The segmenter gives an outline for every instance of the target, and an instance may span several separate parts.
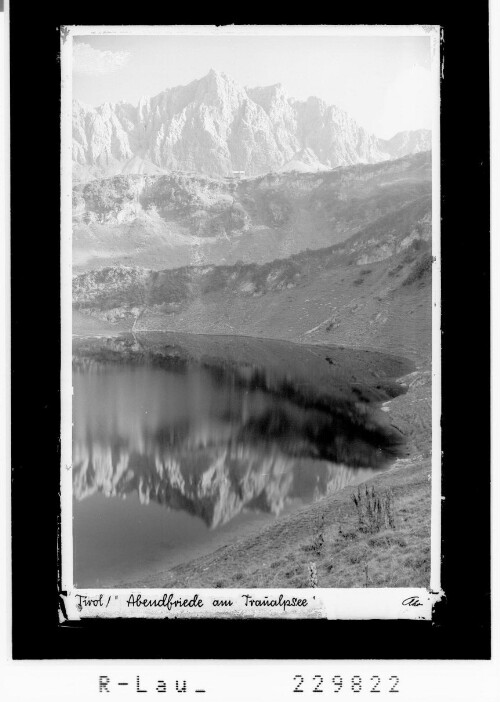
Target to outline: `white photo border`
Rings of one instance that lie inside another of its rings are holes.
[[[95,618],[139,617],[144,618],[186,617],[207,618],[226,617],[277,618],[319,618],[357,620],[432,619],[433,606],[443,597],[441,586],[441,366],[440,149],[440,120],[441,32],[439,26],[413,25],[294,26],[236,25],[221,27],[199,25],[173,26],[73,26],[61,29],[61,410],[61,478],[60,589],[64,607],[60,612],[61,621]],[[257,36],[311,36],[429,36],[431,43],[431,68],[433,88],[432,153],[432,254],[434,258],[432,278],[432,461],[431,572],[429,588],[378,588],[254,589],[244,590],[203,588],[166,590],[76,589],[73,585],[72,474],[72,392],[71,369],[72,345],[72,118],[72,55],[73,37],[96,35]],[[287,600],[307,600],[307,606],[284,605],[270,612],[264,607],[248,607],[244,597],[278,599],[280,595]],[[204,601],[203,607],[186,608],[183,612],[168,607],[165,602],[181,599],[191,601],[197,596]],[[228,609],[210,605],[214,598],[231,600],[235,603]],[[156,605],[138,607],[129,603],[139,595],[142,600],[156,601]],[[401,603],[411,597],[419,598],[422,607],[405,606]]]

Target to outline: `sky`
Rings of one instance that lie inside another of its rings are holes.
[[[110,36],[88,36],[73,37],[73,97],[92,106],[108,102],[126,101],[136,105],[141,96],[154,96],[169,87],[184,85],[207,74],[211,68],[225,73],[244,86],[251,87],[281,83],[290,97],[301,99],[314,95],[345,110],[365,129],[382,138],[389,138],[399,131],[431,127],[432,117],[431,63],[430,40],[427,36],[342,37],[326,36],[138,36],[131,35]]]

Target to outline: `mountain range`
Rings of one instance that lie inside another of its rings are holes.
[[[111,175],[140,173],[156,175],[171,171],[186,171],[221,177],[233,176],[235,170],[247,176],[258,175],[275,171],[318,171],[360,163],[374,163],[428,150],[432,147],[430,130],[403,131],[388,140],[378,138],[359,126],[346,112],[314,96],[302,101],[288,97],[281,84],[265,87],[245,88],[225,74],[211,70],[207,75],[186,85],[169,88],[154,97],[142,98],[136,106],[126,102],[104,103],[96,108],[73,101],[73,167],[75,180],[87,180]]]
[[[115,451],[109,446],[81,444],[77,443],[74,448],[73,492],[76,499],[81,500],[99,491],[108,496],[119,496],[123,498],[137,492],[142,505],[154,501],[168,508],[181,510],[200,517],[210,529],[227,523],[243,510],[255,511],[279,515],[290,501],[300,499],[307,501],[339,490],[346,486],[362,482],[374,474],[371,468],[351,468],[342,464],[327,463],[319,461],[291,459],[281,454],[277,448],[260,452],[249,446],[224,446],[196,451],[196,460],[192,455],[192,447],[181,454],[165,451],[149,455],[134,454],[123,447]],[[193,462],[199,475],[191,476]]]

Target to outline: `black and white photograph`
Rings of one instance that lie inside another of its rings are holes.
[[[164,694],[198,702],[290,702],[325,697],[381,699],[495,702],[498,696],[498,588],[498,477],[495,468],[495,365],[498,331],[490,294],[499,220],[495,187],[495,125],[498,133],[498,53],[486,0],[460,14],[440,0],[397,9],[357,7],[264,12],[233,5],[233,13],[89,3],[29,8],[0,0],[0,91],[0,157],[6,179],[0,190],[0,218],[5,224],[5,304],[0,305],[0,396],[5,389],[5,469],[0,487],[5,532],[0,598],[5,603],[0,650],[1,699],[85,701]]]
[[[431,506],[439,495],[439,425],[434,427],[440,396],[432,391],[439,374],[439,201],[433,195],[439,186],[439,33],[437,28],[306,29],[298,33],[254,31],[179,33],[174,28],[120,31],[79,27],[63,31],[63,245],[63,392],[71,393],[63,417],[63,578],[71,578],[66,590],[251,590],[242,605],[273,606],[277,597],[264,590],[317,592],[402,589],[423,593],[421,608],[396,604],[402,616],[429,616],[431,600],[439,599],[439,521]],[[324,611],[316,598],[312,616]]]

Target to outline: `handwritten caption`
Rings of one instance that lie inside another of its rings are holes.
[[[286,612],[288,609],[307,608],[309,604],[308,598],[285,596],[281,593],[275,597],[267,595],[260,597],[245,593],[237,595],[234,599],[228,598],[202,597],[197,593],[189,597],[176,596],[174,592],[165,593],[160,597],[147,597],[139,593],[128,595],[124,601],[127,609],[156,609],[169,612],[192,610],[200,610],[205,608],[228,609],[264,608],[270,610]],[[100,594],[94,596],[75,594],[77,611],[90,610],[106,610],[120,596]]]

